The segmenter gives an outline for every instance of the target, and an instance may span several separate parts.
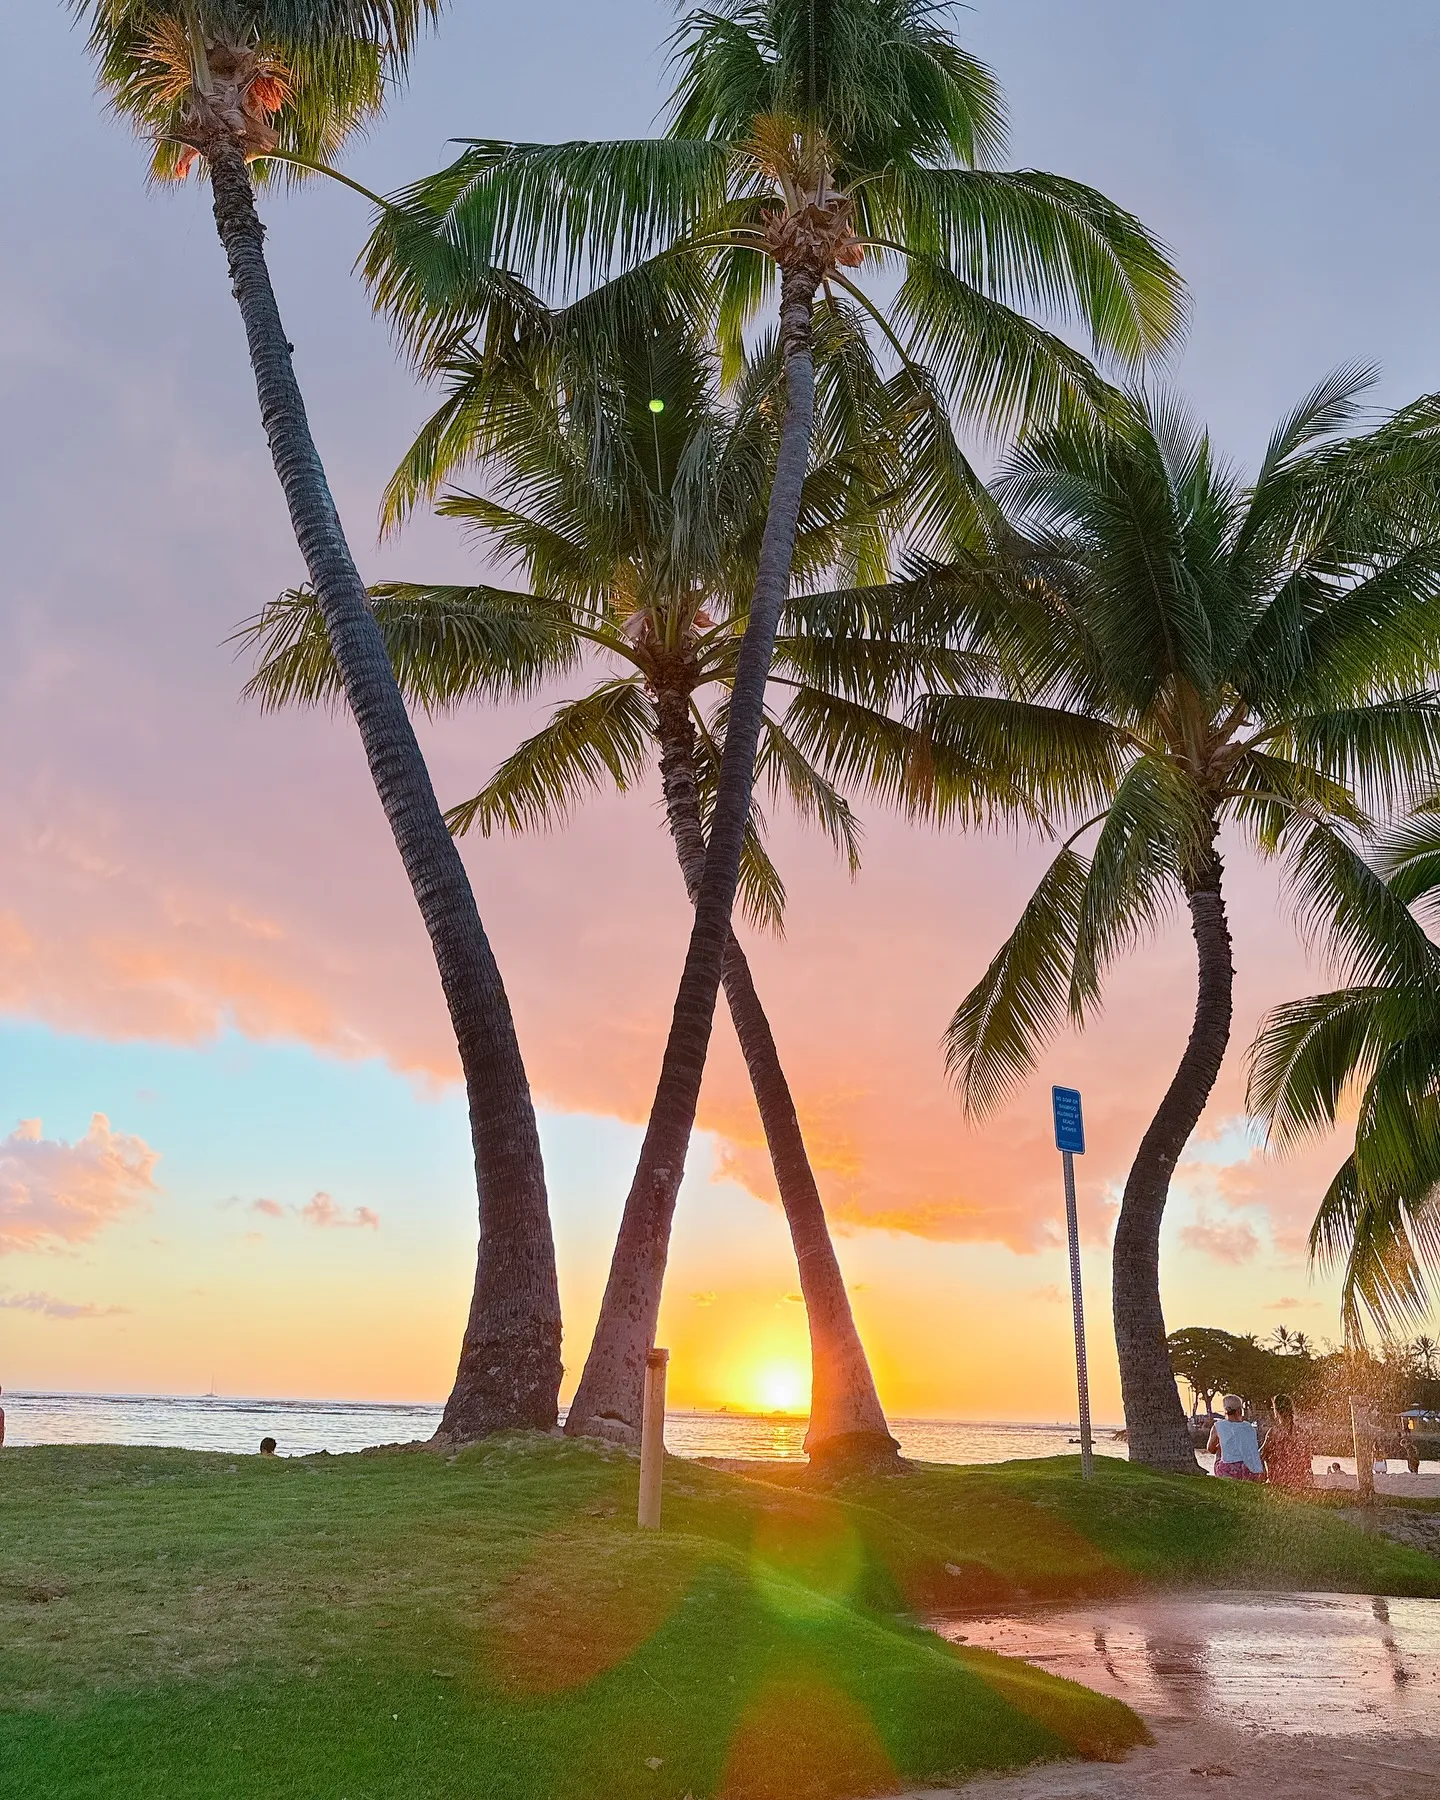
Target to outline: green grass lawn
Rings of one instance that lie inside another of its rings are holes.
[[[1440,1593],[1440,1562],[1357,1532],[1329,1513],[1228,1484],[1162,1480],[1110,1463],[1083,1489],[1070,1458],[987,1469],[924,1468],[899,1479],[848,1482],[836,1495],[671,1462],[662,1534],[633,1529],[637,1465],[621,1452],[537,1436],[494,1440],[451,1461],[423,1454],[277,1460],[123,1448],[45,1448],[0,1453],[0,1791],[29,1799],[198,1796],[394,1800],[612,1800],[822,1800],[1066,1755],[1116,1756],[1144,1733],[1125,1707],[1011,1661],[938,1642],[910,1621],[927,1608],[1115,1590],[1160,1579]]]

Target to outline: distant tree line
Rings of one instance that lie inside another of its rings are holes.
[[[1191,1392],[1193,1413],[1218,1411],[1219,1397],[1227,1393],[1241,1394],[1260,1415],[1276,1393],[1287,1393],[1316,1434],[1322,1454],[1346,1447],[1351,1396],[1365,1399],[1383,1416],[1393,1416],[1411,1407],[1440,1411],[1440,1341],[1424,1335],[1409,1342],[1392,1341],[1375,1350],[1314,1343],[1304,1332],[1277,1327],[1267,1342],[1254,1334],[1235,1335],[1217,1328],[1195,1326],[1177,1330],[1167,1337],[1172,1367]]]

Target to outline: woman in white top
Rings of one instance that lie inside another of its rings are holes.
[[[1215,1421],[1206,1447],[1215,1455],[1214,1474],[1221,1477],[1263,1482],[1265,1478],[1257,1427],[1243,1418],[1245,1403],[1239,1395],[1227,1394],[1223,1399],[1225,1418]]]

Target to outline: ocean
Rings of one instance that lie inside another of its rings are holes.
[[[0,1400],[7,1414],[7,1445],[107,1443],[176,1447],[230,1453],[255,1452],[263,1436],[275,1437],[280,1455],[353,1452],[370,1446],[428,1438],[439,1424],[439,1405],[214,1397],[46,1394],[7,1391]],[[1074,1453],[1078,1425],[1064,1423],[891,1419],[903,1453],[918,1460],[947,1463],[979,1463]],[[666,1445],[674,1454],[763,1460],[799,1460],[806,1420],[791,1416],[677,1411],[667,1414]],[[1114,1440],[1115,1425],[1096,1427],[1096,1452],[1125,1457],[1125,1444]]]

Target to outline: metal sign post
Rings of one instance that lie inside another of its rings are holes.
[[[1090,1414],[1077,1208],[1074,1174],[1074,1155],[1085,1153],[1085,1144],[1081,1098],[1078,1090],[1055,1086],[1051,1089],[1056,1148],[1062,1153],[1071,1285],[1079,1412],[1082,1478],[1089,1479],[1093,1476],[1093,1449]]]

